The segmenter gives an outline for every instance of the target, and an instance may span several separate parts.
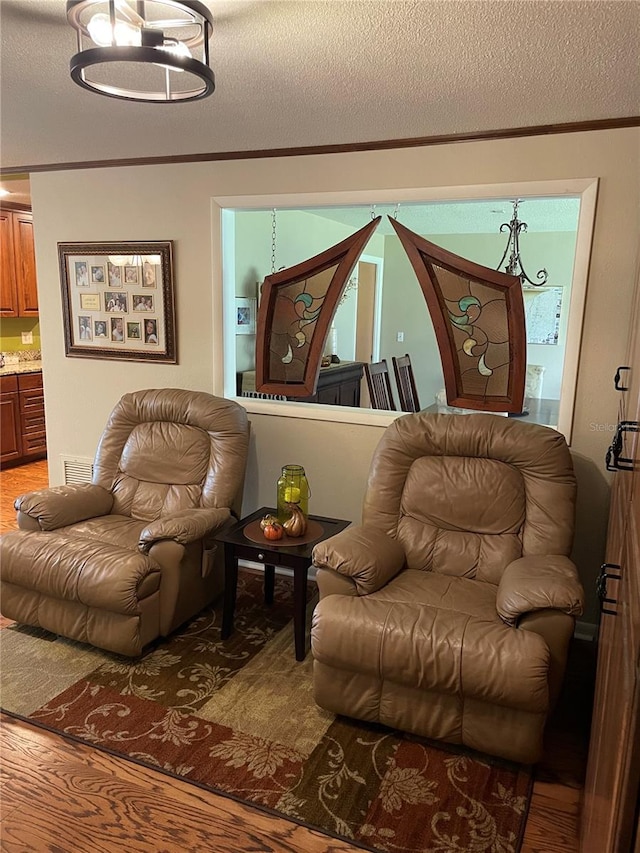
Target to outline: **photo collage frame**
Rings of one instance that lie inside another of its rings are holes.
[[[58,244],[63,302],[66,354],[70,356],[147,361],[176,362],[175,324],[171,241],[144,243]]]

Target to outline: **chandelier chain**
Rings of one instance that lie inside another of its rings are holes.
[[[276,213],[276,209],[275,206],[272,210],[272,242],[271,249],[272,247],[271,260],[271,274],[275,273],[276,269],[276,242],[277,236]]]

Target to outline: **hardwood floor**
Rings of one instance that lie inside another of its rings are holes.
[[[0,534],[16,528],[16,513],[13,505],[16,497],[27,491],[48,487],[48,468],[46,460],[40,460],[29,464],[17,467],[0,470]]]
[[[83,745],[78,744],[2,714],[0,721],[1,800],[0,823],[0,852],[7,853],[119,853],[124,848],[130,853],[340,853],[356,853],[358,848],[178,780]],[[580,803],[586,760],[595,663],[594,644],[574,641],[563,693],[558,708],[549,724],[544,757],[538,769],[521,853],[577,853]],[[46,485],[46,462],[40,462],[0,472],[0,532],[15,528],[13,500],[21,492]]]

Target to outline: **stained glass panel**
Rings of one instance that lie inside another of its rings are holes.
[[[288,383],[304,381],[304,374],[314,336],[318,328],[318,319],[326,298],[329,287],[338,268],[337,264],[323,271],[301,281],[285,285],[277,291],[269,340],[269,375],[272,380]]]
[[[449,252],[417,235],[395,220],[390,219],[416,272],[432,318],[442,362],[448,403],[455,406],[487,411],[521,412],[523,406],[526,366],[526,341],[523,296],[519,277],[483,267]]]
[[[264,281],[257,325],[256,354],[256,391],[272,394],[283,394],[290,398],[309,396],[315,393],[322,355],[330,325],[340,298],[348,280],[368,240],[380,221],[378,216],[356,233],[322,253],[295,266],[267,276]]]

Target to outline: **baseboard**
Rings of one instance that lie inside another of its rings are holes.
[[[597,639],[598,627],[596,624],[582,621],[577,621],[575,626],[574,635],[577,639],[585,640],[593,642]]]

